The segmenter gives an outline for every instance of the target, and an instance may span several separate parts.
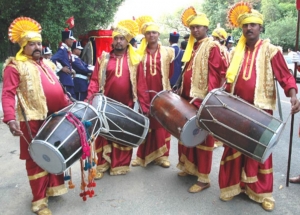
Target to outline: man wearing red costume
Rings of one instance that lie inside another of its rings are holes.
[[[276,105],[276,91],[275,78],[284,90],[286,96],[290,97],[292,115],[300,110],[300,105],[296,96],[297,88],[295,80],[288,70],[282,54],[280,48],[272,45],[268,39],[263,40],[259,37],[262,30],[263,16],[257,11],[252,9],[248,3],[241,2],[235,4],[230,10],[228,15],[230,23],[235,27],[242,27],[242,35],[236,47],[233,51],[230,65],[226,74],[227,83],[229,84],[230,92],[238,96],[257,107],[262,109],[271,114]],[[274,209],[275,202],[272,196],[273,186],[273,179],[272,156],[271,154],[263,164],[257,161],[247,157],[234,149],[224,145],[224,150],[220,164],[219,179],[219,185],[221,190],[220,199],[224,201],[229,201],[235,196],[243,192],[251,199],[262,204],[263,209],[270,211]]]
[[[150,99],[154,98],[155,93],[150,91],[159,92],[163,90],[169,90],[171,89],[169,80],[173,73],[173,64],[172,62],[175,56],[173,47],[165,47],[158,44],[159,34],[159,27],[150,16],[141,16],[135,20],[139,24],[141,33],[146,37],[143,39],[137,52],[143,57],[141,62],[138,67],[138,72],[145,74],[147,85],[149,92]],[[145,141],[139,147],[137,151],[137,158],[132,162],[132,166],[141,166],[146,167],[150,163],[154,161],[157,165],[167,168],[171,165],[168,159],[169,155],[171,136],[154,117],[150,117],[150,127]]]
[[[208,93],[210,91],[221,86],[221,84],[225,76],[226,64],[222,58],[219,44],[207,37],[209,21],[204,13],[197,13],[193,7],[188,7],[183,13],[181,18],[183,24],[191,30],[191,34],[184,54],[182,60],[186,64],[183,71],[180,93],[181,97],[189,101],[195,99],[192,104],[199,108],[202,101]],[[189,192],[194,193],[202,191],[210,186],[210,182],[209,175],[211,170],[212,158],[212,152],[214,148],[214,139],[209,134],[203,142],[194,147],[186,147],[180,141],[178,146],[179,162],[177,166],[182,171],[177,174],[180,176],[193,175],[198,177],[197,182],[189,188]]]
[[[103,52],[101,57],[98,58],[89,85],[87,98],[90,98],[93,94],[98,92],[101,90],[104,94],[106,96],[132,108],[135,102],[139,101],[144,114],[148,114],[149,108],[149,97],[146,91],[146,85],[143,73],[137,71],[137,66],[140,61],[140,57],[134,50],[129,42],[138,32],[139,28],[136,22],[132,20],[124,20],[119,22],[113,33],[113,45],[114,49],[109,53]],[[110,175],[116,175],[125,174],[130,170],[129,167],[132,155],[132,147],[120,145],[111,141],[109,141],[102,137],[98,137],[95,143],[95,147],[98,158],[96,179],[99,179],[103,177],[103,173],[110,168]]]
[[[21,17],[14,20],[9,29],[9,38],[14,43],[18,43],[21,48],[15,57],[11,57],[7,59],[4,65],[2,99],[4,117],[3,122],[7,123],[11,133],[15,136],[20,136],[20,159],[25,160],[27,173],[33,196],[32,205],[32,211],[41,215],[52,214],[48,207],[48,196],[54,196],[61,195],[67,192],[67,188],[65,187],[63,175],[53,175],[40,168],[31,158],[28,151],[28,147],[32,139],[36,134],[47,116],[67,106],[69,102],[55,74],[55,65],[51,62],[42,58],[42,48],[41,27],[39,23],[32,19],[27,17]],[[17,124],[15,113],[15,95],[18,98],[17,109],[18,118],[21,124]],[[27,122],[30,130],[28,131]]]

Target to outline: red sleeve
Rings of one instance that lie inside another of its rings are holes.
[[[93,94],[98,93],[100,88],[99,83],[99,78],[98,80],[99,74],[100,62],[100,58],[98,58],[95,65],[94,70],[92,74],[88,88],[88,91],[87,98],[90,98]]]
[[[221,78],[226,76],[225,75],[226,69],[227,69],[222,57],[219,47],[218,48],[217,46],[212,48],[209,56],[208,63],[208,86],[208,90],[210,91],[216,88],[219,88],[221,84]]]
[[[297,94],[298,90],[295,79],[288,69],[286,63],[282,54],[278,51],[276,55],[272,58],[271,63],[272,68],[275,76],[277,80],[280,85],[284,90],[286,96],[289,97],[289,90],[293,88],[297,91],[296,92]]]
[[[9,65],[4,69],[3,80],[2,99],[2,103],[3,111],[4,115],[3,122],[6,123],[11,120],[16,120],[15,109],[16,99],[15,101],[16,89],[18,88],[20,81],[19,74],[18,72],[13,65]]]
[[[137,72],[137,96],[142,109],[143,113],[146,114],[149,112],[150,103],[150,99],[149,92],[147,92],[148,89],[146,81],[144,74],[143,68],[143,64],[142,62],[138,65]]]

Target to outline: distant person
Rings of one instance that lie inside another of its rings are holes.
[[[133,46],[131,47],[137,48],[137,40],[134,38],[133,37],[130,41],[130,44]]]
[[[61,64],[62,68],[58,71],[57,75],[59,76],[60,81],[64,87],[67,92],[74,98],[76,97],[74,91],[74,85],[72,77],[74,74],[73,70],[72,72],[71,59],[71,52],[70,50],[75,39],[73,36],[73,31],[68,29],[65,29],[65,30],[61,32],[62,36],[62,41],[61,45],[56,53],[51,57],[51,61],[58,65],[58,63]]]
[[[187,34],[183,37],[186,42],[188,42],[190,35],[191,34]]]
[[[78,41],[74,41],[72,47],[71,46],[72,54],[72,68],[76,73],[73,80],[74,84],[74,89],[75,95],[76,100],[80,101],[84,101],[86,99],[87,95],[87,91],[89,83],[89,78],[91,75],[93,71],[93,66],[90,66],[87,64],[79,57],[82,51],[83,47],[82,47],[80,42]]]
[[[229,53],[235,48],[233,46],[234,42],[233,36],[228,36],[226,42],[226,46]]]
[[[181,50],[185,51],[183,50],[185,50],[187,45],[187,41],[183,40],[185,41],[182,41],[180,46]]]
[[[42,57],[46,59],[51,59],[52,55],[52,50],[48,47],[44,47],[42,50]]]
[[[181,69],[183,64],[181,60],[183,55],[184,51],[181,50],[178,45],[178,41],[180,36],[180,34],[175,32],[174,33],[170,33],[169,38],[169,42],[172,48],[174,49],[175,53],[175,57],[173,61],[174,63],[174,69],[173,74],[170,80],[171,86],[172,87],[174,86],[177,80],[181,73]]]
[[[220,44],[220,48],[223,59],[228,67],[229,61],[229,52],[226,46],[225,46],[227,38],[227,34],[226,30],[218,25],[217,28],[214,29],[212,33],[213,40],[218,42]]]

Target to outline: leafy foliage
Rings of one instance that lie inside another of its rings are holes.
[[[85,34],[90,30],[102,28],[106,28],[112,21],[115,13],[120,5],[125,0],[83,0],[79,1],[75,0],[53,0],[49,1],[39,0],[29,0],[25,1],[21,0],[16,0],[9,2],[4,0],[0,0],[0,29],[7,29],[12,21],[19,16],[28,16],[38,21],[41,25],[43,29],[42,34],[44,45],[50,43],[53,50],[55,51],[61,39],[61,31],[68,26],[64,23],[69,17],[74,16],[75,20],[74,34],[76,38],[81,34]],[[9,55],[14,55],[18,49],[17,45],[12,45],[8,39],[7,30],[2,30],[0,33],[0,60],[2,61]]]
[[[283,1],[279,0],[243,0],[246,2],[250,2],[254,8],[262,13],[264,17],[264,31],[262,34],[262,38],[270,38],[273,44],[283,47],[283,50],[287,50],[287,48],[294,47],[296,31],[297,11],[295,5],[295,0],[287,0]],[[194,6],[198,12],[202,12],[206,14],[210,22],[209,27],[209,34],[215,29],[218,23],[231,35],[237,40],[241,36],[242,32],[240,28],[231,28],[228,22],[227,17],[228,9],[234,4],[241,0],[201,0],[199,4],[194,4]],[[189,29],[184,27],[181,22],[180,18],[182,11],[186,8],[181,8],[176,11],[162,16],[160,22],[164,27],[165,32],[171,32],[175,30],[183,35],[189,33]],[[164,44],[167,44],[168,38],[168,34],[162,33],[163,38],[162,40]]]

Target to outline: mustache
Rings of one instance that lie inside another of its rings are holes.
[[[37,52],[39,52],[41,55],[41,51],[39,50],[34,50],[32,53],[32,55]]]
[[[252,31],[248,30],[246,33],[246,34],[250,33],[254,33]]]

